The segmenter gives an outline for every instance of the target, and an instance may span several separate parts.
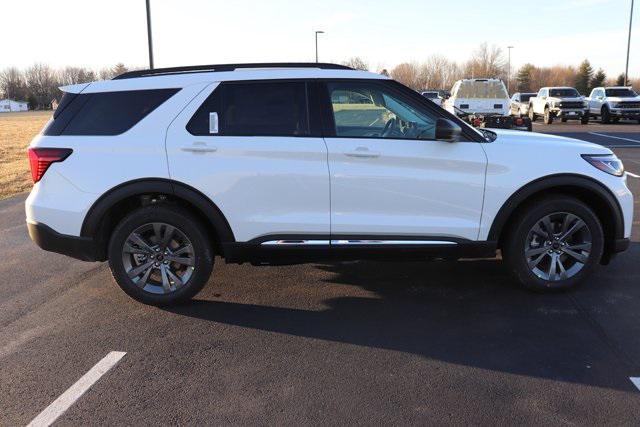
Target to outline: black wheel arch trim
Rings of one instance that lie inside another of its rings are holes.
[[[225,216],[216,204],[209,198],[197,190],[181,182],[162,178],[144,178],[126,182],[110,189],[94,202],[84,219],[80,235],[87,238],[96,239],[104,222],[106,213],[118,203],[130,197],[152,193],[166,194],[183,200],[195,207],[209,222],[216,232],[221,243],[230,242],[235,242],[234,234]]]
[[[539,192],[555,188],[568,186],[579,187],[593,192],[597,194],[606,201],[609,208],[613,213],[612,217],[614,225],[614,236],[609,236],[609,240],[623,239],[624,233],[624,221],[621,207],[617,199],[608,188],[593,178],[582,175],[574,174],[556,174],[539,178],[525,185],[510,196],[500,209],[494,219],[489,232],[487,240],[499,240],[501,234],[508,221],[517,208],[530,197]]]

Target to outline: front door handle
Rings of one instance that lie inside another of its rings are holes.
[[[379,152],[370,151],[367,147],[357,147],[354,151],[348,152],[345,153],[346,156],[358,158],[376,158],[380,156]]]
[[[197,153],[212,153],[217,151],[217,147],[207,146],[207,144],[203,142],[194,142],[193,144],[189,146],[185,146],[181,148],[181,151]]]

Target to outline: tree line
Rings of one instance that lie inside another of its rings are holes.
[[[58,101],[61,96],[60,86],[89,82],[97,80],[107,80],[130,70],[124,64],[119,63],[112,67],[106,67],[97,71],[82,67],[74,67],[70,66],[60,69],[54,69],[46,64],[36,63],[23,71],[13,66],[0,71],[0,95],[5,98],[29,102],[29,109],[50,109],[54,100]]]
[[[499,78],[508,83],[511,92],[534,92],[545,86],[574,86],[582,95],[588,95],[593,87],[605,85],[624,85],[624,74],[610,79],[602,69],[594,70],[586,58],[577,68],[570,65],[560,65],[549,67],[538,67],[530,63],[525,64],[517,70],[509,70],[504,52],[500,47],[483,43],[477,47],[467,61],[459,62],[453,61],[442,55],[430,55],[425,61],[404,62],[391,69],[376,70],[416,90],[435,89],[450,90],[455,81],[464,78]],[[45,64],[37,63],[23,71],[13,66],[0,71],[0,95],[5,98],[28,102],[31,109],[50,109],[54,100],[59,100],[61,95],[60,86],[110,79],[130,69],[121,63],[96,71],[82,67],[67,67],[60,69],[54,69]],[[370,70],[368,63],[360,57],[354,57],[342,63],[359,70]]]
[[[570,65],[560,65],[549,67],[538,67],[530,63],[525,64],[516,70],[509,70],[509,65],[503,50],[499,47],[483,43],[476,48],[469,59],[461,63],[450,60],[442,55],[431,55],[423,62],[407,62],[399,64],[390,70],[384,69],[376,71],[388,75],[400,82],[418,91],[428,89],[450,90],[455,81],[464,78],[498,78],[509,84],[510,92],[537,92],[539,88],[547,86],[568,86],[575,87],[582,95],[588,95],[592,88],[605,85],[610,86],[624,86],[624,73],[614,78],[609,78],[602,69],[594,70],[589,61],[585,59],[577,68]],[[342,63],[356,69],[365,70],[370,70],[368,63],[360,57],[354,57]],[[627,85],[633,85],[630,80]]]

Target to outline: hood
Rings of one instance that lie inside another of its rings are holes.
[[[551,97],[551,96],[546,99],[553,101],[559,101],[576,102],[580,102],[584,101],[584,97]]]
[[[611,154],[611,150],[603,146],[578,139],[554,135],[513,130],[493,129],[488,129],[497,134],[497,138],[491,144],[500,144],[511,145],[523,148],[533,148],[545,150],[567,150],[579,152],[582,154]]]
[[[640,102],[640,96],[636,97],[607,97],[606,100],[610,102],[625,102],[623,101],[632,102]]]

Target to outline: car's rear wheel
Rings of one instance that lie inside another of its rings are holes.
[[[548,125],[552,124],[553,122],[553,117],[548,107],[546,107],[544,111],[544,123]]]
[[[563,118],[561,120],[562,123],[566,123],[568,120],[569,119]]]
[[[123,219],[113,231],[108,250],[109,264],[114,278],[118,284],[128,295],[141,302],[154,305],[168,305],[187,301],[198,293],[209,279],[213,265],[213,252],[205,230],[197,219],[181,208],[167,205],[143,207],[132,212]]]
[[[531,121],[534,122],[536,121],[536,114],[535,114],[532,106],[529,107],[528,115]]]
[[[585,125],[589,123],[589,115],[583,115],[580,120],[581,124]]]
[[[569,196],[558,195],[539,200],[524,210],[514,219],[503,246],[503,257],[509,269],[517,280],[525,287],[536,291],[564,289],[576,286],[590,274],[601,258],[604,245],[604,236],[599,219],[591,209],[582,202]]]

